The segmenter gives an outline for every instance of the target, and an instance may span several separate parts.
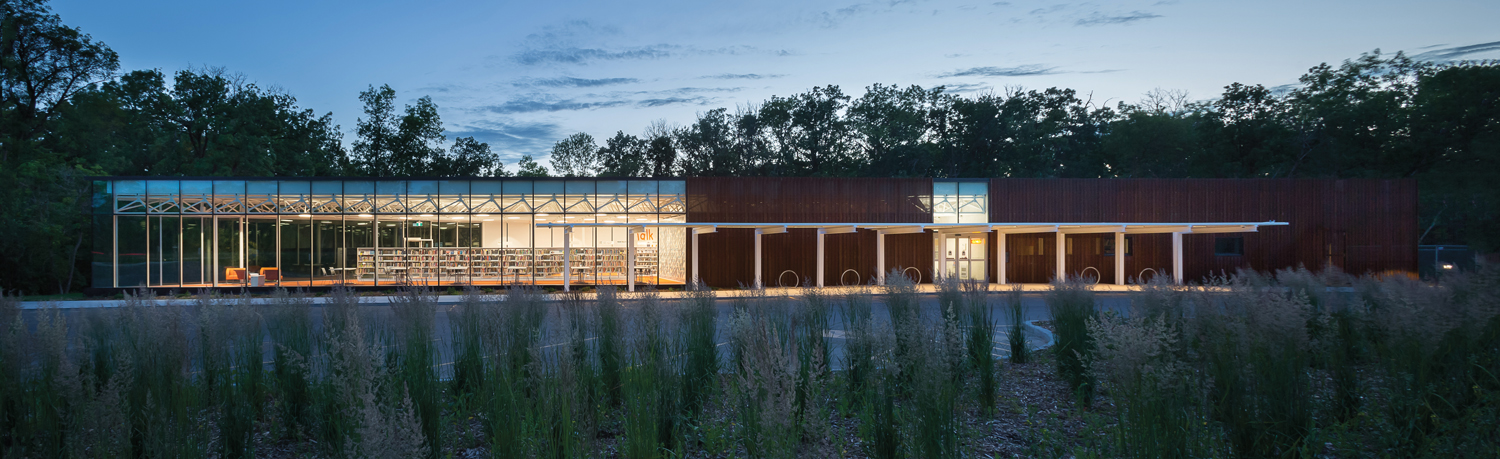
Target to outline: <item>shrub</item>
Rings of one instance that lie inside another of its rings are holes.
[[[1075,392],[1079,402],[1087,406],[1092,403],[1094,385],[1084,364],[1093,351],[1093,343],[1087,328],[1088,321],[1096,317],[1096,309],[1094,295],[1088,283],[1074,276],[1063,280],[1054,282],[1045,296],[1056,332],[1056,343],[1054,348],[1059,374]]]

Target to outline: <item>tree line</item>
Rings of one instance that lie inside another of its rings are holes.
[[[1200,103],[1179,92],[1155,90],[1138,103],[1096,103],[1072,89],[1015,90],[967,95],[917,86],[871,85],[857,98],[832,85],[744,106],[703,111],[684,126],[655,121],[638,136],[620,131],[600,144],[586,133],[574,134],[553,145],[548,169],[527,155],[509,172],[488,145],[471,137],[447,138],[436,104],[427,96],[399,108],[393,88],[371,86],[357,96],[364,106],[349,147],[331,113],[319,114],[280,89],[262,87],[222,68],[192,68],[169,75],[154,69],[121,72],[118,55],[104,43],[65,23],[41,0],[10,0],[0,4],[0,184],[0,226],[11,233],[0,242],[0,288],[37,292],[68,292],[87,286],[92,244],[90,176],[557,176],[1184,177],[1412,177],[1421,180],[1423,243],[1470,243],[1485,251],[1500,247],[1500,202],[1492,185],[1500,146],[1500,66],[1491,61],[1436,65],[1374,52],[1336,66],[1321,64],[1303,75],[1297,88],[1285,91],[1234,83],[1215,99]]]
[[[1154,90],[1137,102],[1097,103],[1071,89],[1024,90],[1015,88],[969,96],[947,92],[944,87],[872,85],[856,98],[833,85],[730,110],[721,107],[701,113],[688,125],[672,127],[659,120],[638,136],[619,131],[600,146],[586,133],[577,133],[555,144],[550,157],[555,174],[571,176],[1061,177],[1070,178],[1412,178],[1419,181],[1423,243],[1467,243],[1487,252],[1500,248],[1500,198],[1493,184],[1500,166],[1500,62],[1487,61],[1438,64],[1413,60],[1403,54],[1383,55],[1377,50],[1336,65],[1320,64],[1301,76],[1297,86],[1279,91],[1260,85],[1230,84],[1214,99],[1196,102],[1180,91]]]

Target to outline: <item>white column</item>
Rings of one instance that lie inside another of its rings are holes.
[[[1000,284],[1007,284],[1007,266],[1008,262],[1007,253],[1007,233],[997,233],[995,238],[997,245],[996,263],[997,267],[997,282]]]
[[[947,235],[943,233],[934,233],[937,239],[937,243],[939,255],[939,263],[938,268],[935,273],[935,279],[945,279],[947,276],[947,269],[948,259],[946,249]]]
[[[1125,265],[1125,232],[1116,232],[1114,235],[1115,258],[1114,262],[1115,266],[1115,283],[1118,285],[1124,285],[1126,280]]]
[[[816,234],[816,287],[824,287],[825,261],[825,238],[827,230],[819,227]]]
[[[761,273],[762,267],[762,243],[763,229],[754,229],[754,288],[761,288],[764,286]]]
[[[877,229],[876,234],[876,277],[878,285],[885,285],[885,278],[886,274],[885,267],[885,255],[884,244],[885,234]]]
[[[633,227],[627,227],[626,256],[626,275],[628,291],[635,292],[635,262],[636,252],[634,242],[636,231]]]
[[[1176,284],[1183,284],[1183,254],[1182,239],[1183,233],[1179,232],[1172,232],[1172,271],[1173,279]]]
[[[570,245],[572,226],[565,226],[563,233],[563,281],[563,291],[570,291],[571,261]]]
[[[699,243],[698,245],[699,235],[696,228],[689,228],[691,243],[692,258],[691,263],[691,282],[700,282],[699,273]]]
[[[1066,249],[1066,233],[1058,232],[1055,239],[1056,263],[1056,272],[1055,277],[1060,282],[1066,280],[1066,269],[1065,265]]]

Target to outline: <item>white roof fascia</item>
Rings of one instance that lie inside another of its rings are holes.
[[[1048,233],[1057,231],[1059,225],[1045,225],[1029,223],[1025,224],[1005,225],[991,224],[992,230],[1002,234]]]
[[[893,234],[912,234],[925,232],[925,227],[922,225],[915,225],[913,226],[897,226],[878,229],[876,231],[880,234],[892,235]]]
[[[1126,232],[1126,225],[1059,225],[1058,232],[1065,234],[1088,234],[1107,233]]]
[[[953,226],[937,228],[937,232],[943,234],[956,234],[989,232],[991,229],[991,225],[979,225],[967,224],[963,226]]]
[[[855,233],[859,227],[853,225],[847,226],[835,226],[823,228],[824,234],[842,234]]]

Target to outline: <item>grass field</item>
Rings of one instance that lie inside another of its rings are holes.
[[[1152,284],[1131,295],[1128,312],[1103,312],[1087,285],[1061,282],[1045,295],[1049,321],[1057,346],[1030,353],[1016,325],[1022,317],[1020,291],[988,292],[988,284],[941,283],[936,294],[939,314],[921,313],[917,289],[893,274],[891,285],[835,296],[813,289],[795,298],[754,295],[734,299],[733,314],[720,316],[713,291],[698,290],[679,300],[602,290],[597,298],[547,302],[534,291],[513,291],[502,299],[471,290],[446,312],[448,333],[436,331],[438,304],[430,291],[402,291],[385,316],[373,317],[353,293],[336,289],[322,308],[297,293],[278,291],[270,305],[201,293],[190,306],[153,306],[133,296],[124,307],[67,316],[52,308],[23,321],[17,297],[0,298],[0,457],[479,457],[526,458],[817,457],[932,458],[997,457],[1500,457],[1500,275],[1491,271],[1430,284],[1290,270],[1211,279],[1207,290]]]

